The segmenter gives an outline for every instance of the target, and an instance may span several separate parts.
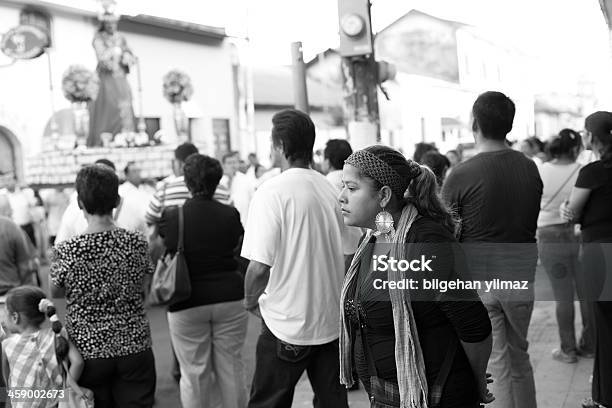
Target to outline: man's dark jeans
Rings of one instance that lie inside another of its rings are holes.
[[[256,365],[249,404],[249,408],[289,408],[292,404],[295,387],[305,369],[314,392],[313,404],[315,408],[348,408],[346,388],[339,383],[339,360],[338,339],[326,344],[313,346],[296,346],[281,341],[274,336],[262,320],[262,331],[259,337],[256,350]]]

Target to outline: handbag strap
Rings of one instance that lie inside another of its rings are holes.
[[[177,251],[180,252],[184,252],[184,213],[183,206],[179,206],[178,209],[178,240]]]
[[[569,176],[562,184],[558,189],[547,202],[544,206],[541,207],[541,210],[546,210],[547,208],[555,199],[560,193],[567,184],[572,178],[573,176],[581,167],[580,165],[576,163],[576,167]]]

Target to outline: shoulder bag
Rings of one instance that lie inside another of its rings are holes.
[[[189,273],[184,253],[184,211],[182,206],[178,206],[178,240],[177,251],[173,254],[168,253],[159,259],[153,277],[150,298],[152,304],[163,305],[171,305],[188,299],[191,295],[191,289]]]

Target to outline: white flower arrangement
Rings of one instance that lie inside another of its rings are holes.
[[[62,89],[65,97],[71,102],[88,102],[96,98],[99,87],[99,81],[97,75],[92,71],[81,65],[71,65],[64,73],[62,79]]]
[[[184,102],[189,100],[193,94],[193,88],[190,77],[184,72],[177,70],[170,70],[163,78],[163,92],[164,96],[170,103],[174,104]]]

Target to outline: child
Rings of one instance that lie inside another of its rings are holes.
[[[76,381],[83,370],[84,362],[76,347],[70,342],[57,317],[55,308],[41,289],[31,286],[21,286],[8,291],[6,298],[7,319],[8,327],[13,334],[2,341],[2,372],[8,388],[39,390],[56,390],[63,389],[64,382],[62,366],[67,368],[69,374]],[[57,407],[58,399],[43,397],[32,403],[32,398],[28,398],[22,402],[12,401],[12,407]],[[51,328],[42,328],[47,316],[51,322]]]

